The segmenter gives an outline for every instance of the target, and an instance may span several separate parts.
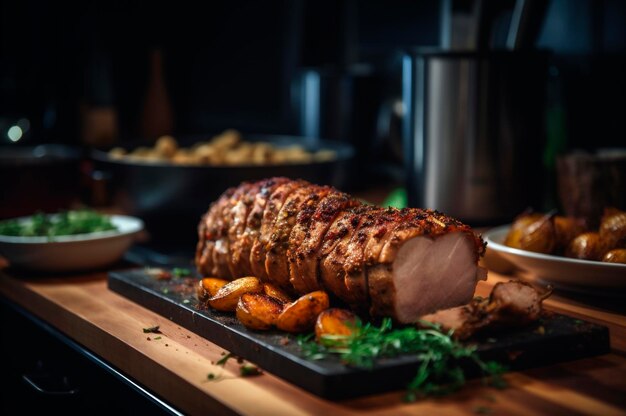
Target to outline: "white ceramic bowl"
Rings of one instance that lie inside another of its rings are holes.
[[[510,228],[510,224],[492,229],[483,235],[487,243],[487,251],[493,251],[520,269],[530,272],[533,276],[545,282],[553,283],[558,286],[574,289],[594,288],[606,291],[616,290],[621,291],[626,290],[626,264],[621,264],[575,259],[553,255],[541,254],[509,247],[502,244]]]
[[[0,255],[6,258],[12,266],[32,270],[51,272],[61,272],[96,269],[109,265],[119,260],[134,241],[136,236],[143,228],[143,222],[138,218],[126,216],[112,215],[111,222],[118,228],[115,230],[56,237],[52,239],[45,237],[21,237],[0,235]]]

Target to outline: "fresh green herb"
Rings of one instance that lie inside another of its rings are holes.
[[[244,364],[240,366],[240,374],[242,377],[246,377],[257,376],[262,374],[262,371],[257,367],[253,365],[248,364]]]
[[[223,366],[225,365],[227,361],[231,358],[234,358],[233,354],[229,353],[227,354],[225,354],[221,359],[216,362],[216,365]]]
[[[155,340],[159,340],[163,337],[160,336],[158,336],[153,339]]]
[[[149,327],[147,328],[143,328],[143,332],[146,333],[160,333],[160,329],[159,331],[160,326],[156,325],[158,326]]]
[[[218,377],[213,373],[209,373],[207,376],[207,379],[210,380],[214,380]]]
[[[465,382],[465,374],[459,362],[466,361],[473,363],[483,372],[485,382],[491,385],[501,386],[505,384],[501,376],[505,370],[503,366],[491,361],[485,362],[477,355],[475,346],[465,346],[451,337],[452,332],[442,333],[436,325],[426,324],[425,330],[412,327],[393,329],[391,320],[387,318],[382,321],[380,328],[368,323],[356,322],[354,330],[351,335],[324,335],[317,343],[313,338],[313,334],[298,337],[298,343],[305,357],[316,360],[332,355],[338,355],[346,365],[363,368],[372,368],[378,359],[408,354],[415,354],[421,363],[416,375],[407,387],[406,400],[413,401],[420,397],[447,394],[460,388]]]
[[[177,278],[187,277],[191,275],[191,271],[189,269],[185,268],[179,268],[177,267],[172,269],[172,274]]]
[[[111,221],[109,217],[90,210],[76,210],[62,212],[55,215],[47,215],[42,213],[38,213],[25,220],[12,219],[0,222],[0,235],[17,236],[39,236],[50,237],[82,234],[113,230],[118,229]]]

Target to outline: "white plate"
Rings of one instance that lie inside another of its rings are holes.
[[[615,289],[626,290],[626,264],[609,263],[568,258],[560,256],[548,255],[512,248],[504,245],[503,242],[509,230],[510,224],[492,229],[482,235],[487,242],[488,256],[489,251],[493,251],[522,270],[529,272],[535,277],[546,282],[553,283],[559,286],[573,289],[592,288],[604,291]]]
[[[109,265],[120,259],[133,242],[137,233],[144,228],[143,222],[138,218],[126,216],[112,215],[111,220],[118,230],[55,237],[51,240],[47,237],[21,237],[0,235],[0,254],[8,260],[11,266],[38,271],[57,272],[96,269]]]

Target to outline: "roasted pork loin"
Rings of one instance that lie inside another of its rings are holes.
[[[471,300],[478,280],[486,277],[486,271],[478,266],[479,257],[484,254],[484,242],[470,227],[437,211],[413,208],[402,209],[382,208],[365,204],[333,188],[282,178],[271,178],[259,182],[247,183],[228,190],[211,205],[199,224],[199,239],[195,257],[197,269],[202,275],[232,279],[252,274],[293,294],[303,294],[317,290],[325,290],[358,311],[367,312],[374,316],[389,316],[402,323],[416,322],[422,315],[438,310],[464,304]]]

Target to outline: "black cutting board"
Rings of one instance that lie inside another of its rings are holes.
[[[301,353],[295,336],[279,332],[257,332],[249,330],[239,323],[234,314],[198,309],[195,291],[198,277],[184,278],[158,279],[141,268],[109,273],[108,284],[110,289],[192,331],[232,353],[250,361],[267,371],[319,396],[333,399],[348,398],[404,388],[415,375],[419,362],[414,355],[381,360],[371,370],[348,367],[335,358],[313,361],[306,359]],[[609,333],[606,327],[558,314],[550,314],[535,325],[474,339],[468,342],[476,344],[479,355],[484,359],[494,359],[506,364],[511,369],[523,369],[607,353],[609,349]],[[469,377],[480,375],[474,371],[468,365]]]

